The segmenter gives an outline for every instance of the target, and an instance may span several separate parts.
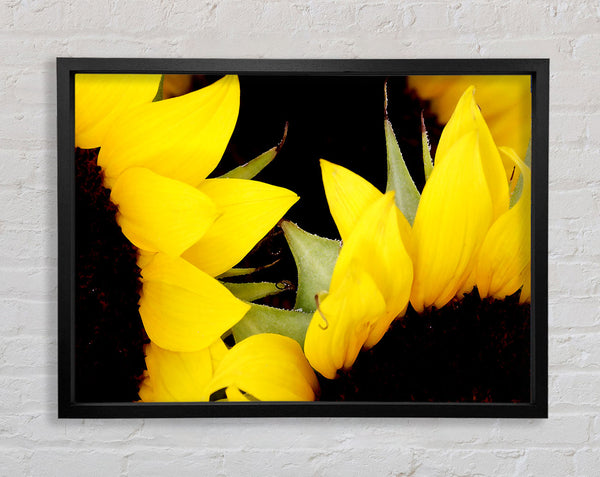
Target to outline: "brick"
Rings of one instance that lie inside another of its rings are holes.
[[[554,301],[556,297],[552,297],[553,301],[549,304],[548,311],[549,326],[552,328],[566,328],[570,329],[580,327],[591,327],[600,325],[600,308],[597,297],[583,296],[579,298],[568,297]]]
[[[3,476],[19,477],[18,476],[30,475],[30,461],[33,453],[30,449],[14,448],[0,448],[0,454],[1,472]]]
[[[48,298],[55,293],[57,281],[55,268],[46,269],[42,269],[38,267],[30,269],[24,268],[10,268],[0,268],[0,296],[4,298],[22,298],[33,299]]]
[[[403,25],[404,11],[399,5],[390,5],[382,3],[375,3],[371,4],[365,4],[359,7],[357,11],[357,21],[361,29],[365,31],[380,33],[389,32],[397,32],[402,29]]]
[[[579,476],[592,476],[596,475],[600,466],[600,449],[596,448],[588,448],[579,449],[575,454],[574,459],[576,469],[575,474]]]
[[[561,476],[574,475],[575,464],[574,464],[573,451],[567,450],[537,449],[529,449],[526,455],[522,466],[519,470],[519,475],[535,476],[554,475]]]
[[[517,475],[516,470],[525,453],[525,450],[514,450],[510,451],[500,450],[461,450],[455,449],[444,451],[437,449],[420,449],[416,451],[416,470],[414,474],[405,473],[407,475],[424,476],[433,475],[438,476],[455,475],[459,476],[476,475],[492,475],[498,477],[504,476],[509,477]]]
[[[589,371],[600,370],[600,347],[597,345],[600,340],[600,332],[596,333],[591,333],[575,334],[571,333],[551,336],[549,342],[549,365],[552,366],[562,367],[567,366],[571,369],[575,368]]]
[[[56,339],[53,335],[47,336],[20,336],[3,338],[0,342],[0,375],[18,375],[22,376],[25,374],[46,374],[55,369],[57,361]]]
[[[124,464],[124,457],[117,452],[102,451],[87,449],[79,449],[75,451],[67,447],[68,448],[46,449],[36,450],[31,458],[31,467],[33,475],[42,475],[46,477],[60,477],[82,475],[93,477],[103,477],[109,475],[121,475],[121,471]]]
[[[131,477],[146,477],[152,475],[176,475],[179,477],[194,477],[202,475],[218,475],[223,466],[223,453],[218,451],[184,450],[165,448],[158,448],[154,449],[141,449],[134,452],[127,458],[127,475]],[[251,470],[250,466],[246,466],[246,473]]]
[[[56,312],[57,305],[55,301],[8,298],[2,298],[0,305],[0,316],[2,316],[3,332],[3,337],[24,334],[40,335],[53,333],[56,328],[56,321],[48,317]]]
[[[552,192],[549,195],[549,215],[554,218],[568,219],[585,218],[591,217],[598,214],[598,202],[597,191],[592,187],[587,187],[576,190]]]
[[[559,296],[585,297],[592,295],[598,295],[599,291],[600,278],[597,274],[599,265],[584,261],[575,263],[565,262],[557,262],[551,261],[548,266],[548,289],[550,295]]]
[[[577,113],[559,113],[553,114],[550,120],[550,136],[553,140],[561,142],[575,142],[585,140],[587,131],[586,117],[583,113]]]
[[[18,2],[14,5],[13,12],[14,30],[36,31],[55,31],[65,27],[65,12],[66,10],[64,2],[53,0],[42,0],[34,2]]]
[[[578,373],[571,372],[567,373],[554,374],[550,376],[549,388],[553,403],[560,404],[566,404],[572,407],[577,406],[585,406],[589,408],[596,408],[600,407],[600,395],[597,390],[600,389],[600,373]]]
[[[593,66],[597,61],[597,49],[600,42],[600,34],[590,34],[581,36],[573,41],[573,57],[580,62],[582,67]]]
[[[589,432],[590,416],[571,415],[567,416],[553,414],[549,420],[525,421],[502,421],[492,437],[492,441],[496,448],[500,447],[509,449],[537,446],[553,445],[559,447],[568,447],[585,443],[589,438]],[[556,399],[551,387],[551,401]]]

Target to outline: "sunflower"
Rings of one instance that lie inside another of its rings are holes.
[[[420,99],[429,100],[432,112],[436,114],[440,123],[446,124],[453,113],[456,103],[468,86],[473,85],[477,90],[477,101],[483,112],[484,117],[497,144],[514,149],[519,157],[525,157],[531,134],[531,78],[526,75],[497,75],[477,76],[462,75],[458,76],[408,76],[408,86],[416,91]],[[512,164],[507,160],[507,165],[512,168]]]
[[[321,161],[324,187],[332,216],[338,228],[343,244],[334,268],[329,291],[318,294],[318,308],[314,313],[306,334],[305,351],[310,364],[326,378],[335,378],[338,369],[350,369],[361,349],[369,349],[380,340],[393,320],[405,313],[408,301],[419,314],[434,307],[439,309],[477,287],[480,296],[501,299],[521,289],[521,303],[530,300],[530,169],[511,148],[498,148],[475,100],[474,87],[470,86],[462,94],[441,136],[433,167],[420,197],[416,202],[403,190],[392,190],[399,185],[411,189],[414,185],[403,164],[398,164],[391,143],[397,148],[391,127],[386,129],[389,165],[388,192],[383,194],[365,180],[343,167]],[[505,172],[501,155],[521,173],[521,184],[510,197],[511,183]],[[412,228],[406,217],[414,218]]]
[[[228,399],[242,399],[245,392],[257,398],[314,399],[315,382],[307,362],[303,369],[298,363],[305,359],[297,343],[285,337],[268,335],[253,339],[258,345],[239,343],[229,352],[220,338],[248,312],[250,305],[238,298],[216,279],[240,261],[298,199],[292,191],[249,179],[268,163],[263,156],[255,165],[225,177],[207,179],[220,160],[235,126],[239,109],[239,84],[237,76],[227,76],[204,88],[178,97],[156,101],[161,75],[113,75],[77,74],[75,82],[76,120],[76,146],[87,148],[99,148],[98,163],[102,170],[105,186],[111,190],[110,199],[118,208],[116,219],[125,237],[137,247],[142,286],[139,312],[151,343],[146,346],[147,369],[140,393],[142,400],[206,400],[211,396],[203,390],[215,379],[226,389]],[[235,371],[237,364],[251,376],[253,372],[263,377],[236,387]],[[295,374],[280,371],[291,363],[301,371]],[[278,375],[289,374],[277,389]],[[264,348],[264,354],[256,353],[256,347]],[[264,382],[271,377],[274,388]],[[264,366],[269,359],[275,362],[272,366]],[[203,391],[190,394],[191,388]]]

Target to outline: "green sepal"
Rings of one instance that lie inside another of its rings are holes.
[[[298,272],[298,287],[295,308],[307,312],[312,312],[316,311],[315,295],[320,292],[328,290],[334,268],[341,246],[339,241],[328,239],[306,232],[292,222],[283,221],[281,225],[295,261]]]
[[[165,77],[164,73],[161,77],[156,95],[155,96],[152,101],[153,102],[162,101],[164,96],[163,91]]]
[[[218,279],[236,277],[253,274],[255,272],[263,270],[272,266],[279,262],[279,260],[277,260],[272,263],[263,266],[251,268],[232,268],[223,273],[217,277]]]
[[[517,202],[521,195],[523,187],[523,179],[522,174],[520,174],[516,185],[510,197],[510,202],[509,207],[512,208]],[[531,140],[528,145],[524,161],[527,166],[531,168]]]
[[[427,181],[431,175],[433,168],[433,161],[431,156],[429,139],[424,120],[423,111],[421,113],[421,126],[422,142],[423,160],[425,180]]]
[[[288,125],[286,122],[283,136],[278,145],[261,154],[247,163],[237,167],[234,169],[220,176],[220,178],[252,179],[254,177],[266,167],[276,156],[283,146],[287,137]]]
[[[225,287],[239,299],[245,301],[252,301],[263,298],[267,296],[274,295],[291,288],[291,284],[284,282],[277,283],[263,282],[239,283],[221,282]]]
[[[420,195],[416,186],[407,168],[401,152],[390,121],[386,118],[384,123],[387,153],[387,162],[388,166],[386,191],[395,191],[395,203],[412,226],[414,220],[420,199]]]
[[[236,343],[237,343],[250,336],[263,333],[274,333],[289,337],[295,340],[303,347],[307,328],[312,318],[312,314],[302,312],[294,310],[286,310],[270,307],[265,305],[251,304],[251,308],[242,319],[233,328],[233,333]]]

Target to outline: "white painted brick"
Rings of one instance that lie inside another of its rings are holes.
[[[50,334],[54,333],[56,326],[56,321],[52,315],[56,312],[57,306],[56,302],[45,300],[39,300],[8,298],[2,298],[0,305],[0,315],[2,318],[2,331],[4,336],[12,336],[20,334],[31,334],[35,335],[44,334]]]
[[[577,111],[582,117],[584,112],[597,107],[600,102],[598,95],[600,91],[600,72],[596,71],[578,71],[580,67],[573,65],[569,69],[557,71],[552,69],[550,88],[550,101],[552,105],[574,105],[578,106]]]
[[[359,7],[357,11],[357,21],[361,29],[367,31],[381,33],[386,32],[397,32],[402,29],[405,12],[400,5],[380,3],[369,3]]]
[[[32,2],[28,1],[16,2],[12,9],[14,26],[14,30],[37,31],[42,31],[46,32],[59,30],[65,26],[65,3],[60,1],[52,0],[40,0]]]
[[[551,374],[549,382],[549,391],[553,401],[558,404],[577,405],[584,405],[597,408],[600,407],[600,393],[597,392],[600,388],[600,373],[596,372],[584,373],[577,373],[571,372],[569,373]]]
[[[492,437],[495,444],[510,449],[516,447],[555,445],[559,443],[566,447],[585,443],[589,438],[590,416],[571,416],[552,415],[548,420],[508,421],[502,421]],[[551,391],[551,401],[555,398]]]
[[[559,299],[558,301],[554,301],[559,293],[556,293],[548,307],[549,321],[550,328],[564,328],[591,327],[600,325],[600,307],[597,297],[592,297],[586,296],[579,298],[572,297]]]
[[[576,113],[557,113],[553,114],[550,120],[550,135],[555,141],[566,142],[574,142],[582,140],[586,137],[587,127],[587,116],[579,112],[578,112]]]
[[[560,476],[574,475],[575,465],[573,456],[574,452],[570,450],[529,449],[526,455],[522,466],[519,470],[517,475],[531,476],[531,477],[555,475]]]
[[[55,369],[57,360],[56,343],[56,339],[53,335],[47,336],[20,336],[4,338],[0,343],[0,375],[19,375],[48,373]]]
[[[12,476],[16,477],[30,475],[30,462],[33,451],[27,449],[11,448],[0,448],[0,460],[1,466],[0,471],[2,476]]]
[[[418,3],[411,3],[406,9],[406,14],[408,21],[407,30],[410,32],[424,32],[435,31],[448,33],[457,28],[452,24],[451,15],[454,11],[454,8],[446,2],[420,2]]]
[[[597,55],[598,47],[600,43],[600,34],[596,33],[597,34],[585,35],[578,38],[573,42],[574,48],[573,54],[574,58],[578,60],[583,67],[588,66],[592,66],[598,59]]]
[[[559,296],[570,296],[582,298],[591,295],[598,295],[600,291],[600,276],[597,275],[600,268],[600,264],[596,263],[582,262],[575,263],[565,262],[550,262],[548,268],[549,294]]]
[[[592,144],[600,144],[600,113],[595,113],[597,114],[592,114],[587,117],[587,136]]]
[[[40,449],[36,450],[31,458],[31,464],[32,475],[37,475],[51,477],[55,476],[60,477],[82,475],[92,477],[119,476],[125,464],[124,458],[119,451],[115,452],[90,449],[82,449],[75,452],[68,448],[50,449]]]
[[[585,187],[577,190],[567,191],[562,191],[550,193],[549,198],[549,214],[554,218],[568,219],[589,218],[598,215],[598,191],[593,187]]]
[[[157,448],[155,449],[144,449],[133,452],[127,459],[127,476],[132,477],[147,477],[153,475],[175,475],[179,477],[190,477],[216,475],[222,475],[223,463],[223,453],[218,451],[188,450]],[[246,473],[253,471],[247,466]]]
[[[576,475],[590,477],[595,476],[600,468],[600,449],[596,448],[584,448],[576,452],[574,458],[575,463]]]
[[[487,475],[499,477],[503,476],[508,477],[517,475],[516,470],[525,453],[525,450],[497,450],[493,451],[467,450],[451,450],[447,451],[418,449],[415,454],[416,470],[414,474],[407,473],[404,475],[428,476],[432,475],[437,476],[458,476]]]
[[[597,345],[600,343],[600,333],[589,333],[579,334],[569,333],[550,337],[549,348],[549,362],[550,366],[568,367],[594,371],[595,370],[600,370],[600,346]]]

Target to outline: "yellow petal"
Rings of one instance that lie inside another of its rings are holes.
[[[238,300],[219,282],[184,260],[159,253],[153,259],[141,272],[143,285],[140,300],[140,314],[146,331],[151,340],[161,347],[173,351],[198,351],[212,344],[225,332],[238,322],[250,308],[250,305]]]
[[[492,201],[481,163],[480,149],[476,132],[471,132],[459,140],[448,152],[444,160],[436,164],[430,178],[424,187],[412,232],[412,248],[414,267],[414,279],[411,297],[411,303],[417,312],[422,312],[424,308],[431,306],[442,307],[460,290],[474,268],[476,256],[492,221],[493,215]]]
[[[520,171],[524,181],[521,195],[516,204],[495,221],[488,232],[479,253],[477,272],[477,286],[481,297],[491,296],[498,299],[502,299],[514,293],[524,285],[522,271],[530,266],[531,252],[531,222],[530,218],[531,200],[531,174],[529,168],[512,150],[503,148],[502,152],[506,154]]]
[[[331,213],[343,241],[347,239],[359,217],[366,207],[382,196],[383,194],[367,181],[353,172],[343,167],[321,159],[320,161],[324,188]]]
[[[222,213],[203,237],[182,255],[185,259],[212,276],[216,276],[236,265],[281,218],[290,207],[298,200],[298,196],[289,190],[256,181],[237,179],[210,179],[203,182],[198,189],[215,203]]]
[[[306,356],[313,368],[330,380],[335,378],[338,369],[351,367],[377,321],[386,314],[386,306],[383,296],[369,274],[357,264],[350,262],[336,287],[320,301],[318,310],[314,314],[306,334],[304,349]]]
[[[470,76],[412,76],[407,80],[410,87],[416,89],[420,98],[430,101],[431,108],[441,123],[446,123],[454,110],[455,104],[469,85],[474,85],[477,92],[477,102],[489,127],[496,144],[512,147],[520,157],[524,157],[531,134],[531,79],[529,75],[484,75]]]
[[[369,331],[369,336],[365,346],[369,348],[375,345],[387,330],[393,319],[405,311],[410,297],[413,275],[412,262],[404,244],[397,218],[402,214],[395,205],[393,191],[379,198],[364,210],[348,239],[343,245],[334,270],[329,291],[333,294],[343,281],[351,266],[357,265],[370,275],[386,303],[386,313],[378,319],[373,329]]]
[[[477,132],[482,166],[490,192],[493,203],[495,218],[508,210],[509,198],[509,189],[506,177],[506,172],[501,158],[488,127],[475,100],[474,86],[470,86],[464,93],[457,104],[453,114],[442,132],[435,159],[436,166],[446,160],[449,151],[454,145],[459,140],[465,135],[473,131]]]
[[[236,392],[229,392],[229,387],[248,394],[262,401],[309,401],[314,400],[319,388],[318,382],[298,343],[290,338],[274,334],[258,334],[247,338],[235,345],[226,355],[217,369],[214,377],[207,387],[206,396],[225,388],[229,399],[240,395]]]
[[[216,166],[224,152],[234,128],[238,116],[240,91],[237,76],[227,76],[209,86],[185,95],[165,100],[142,105],[130,110],[115,121],[106,136],[99,154],[98,163],[103,169],[105,174],[105,185],[111,188],[119,175],[126,169],[133,166],[144,166],[159,174],[197,186]]]
[[[343,167],[321,159],[321,166],[323,183],[330,211],[343,241],[346,241],[364,210],[383,195],[380,191],[362,177]],[[401,212],[398,220],[403,238],[406,242],[410,232],[410,225]]]
[[[138,167],[128,169],[119,177],[111,193],[111,199],[119,208],[117,220],[125,236],[136,246],[149,252],[161,251],[174,255],[179,255],[199,239],[213,223],[218,215],[217,207],[205,194],[182,182],[163,177],[147,169]]]
[[[144,346],[147,370],[139,391],[140,399],[145,402],[192,402],[206,400],[205,391],[206,386],[213,376],[215,368],[227,352],[227,348],[220,338],[215,343],[204,349],[194,352],[177,352],[166,350],[152,342]]]
[[[82,148],[93,148],[100,147],[109,128],[116,117],[133,108],[142,104],[152,102],[157,93],[162,75],[132,74],[75,74],[75,146]]]

